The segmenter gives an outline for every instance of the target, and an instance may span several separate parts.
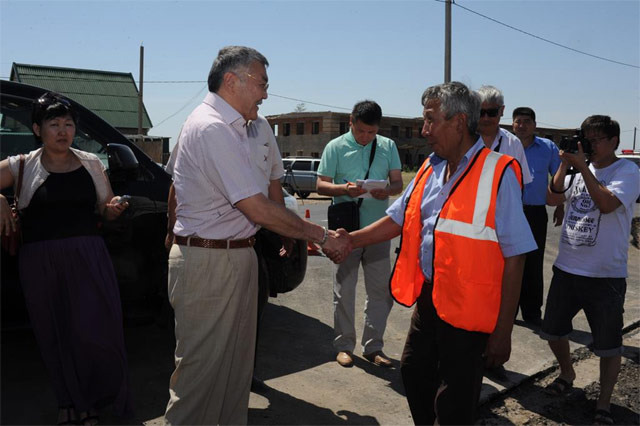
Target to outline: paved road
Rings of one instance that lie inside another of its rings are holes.
[[[256,374],[264,379],[269,388],[268,393],[251,395],[249,417],[250,424],[412,424],[397,367],[412,311],[395,304],[390,316],[385,337],[385,352],[396,361],[394,369],[381,369],[360,358],[356,359],[355,367],[346,369],[336,364],[332,347],[332,263],[324,257],[310,257],[306,279],[296,291],[271,299],[266,311],[259,346]],[[56,415],[55,402],[31,332],[27,330],[2,331],[1,424],[49,424]],[[162,329],[153,325],[126,328],[125,333],[137,414],[129,423],[159,424],[168,396],[167,385],[172,369],[173,338],[169,329]],[[485,399],[552,365],[553,358],[546,344],[530,329],[519,323],[514,329],[512,358],[506,365],[506,376],[485,378],[482,395]],[[626,300],[625,326],[640,320],[640,250],[630,247],[629,276]],[[328,200],[313,200],[300,201],[300,212],[303,216],[308,208],[312,221],[325,225]],[[574,322],[575,330],[571,337],[573,349],[584,346],[590,339],[585,318],[581,313]],[[557,252],[558,228],[550,228],[546,256],[546,284],[550,283],[551,265]],[[362,331],[363,283],[359,281],[356,318],[358,334]],[[102,416],[103,424],[127,424],[105,412]],[[636,215],[640,212],[637,204]]]

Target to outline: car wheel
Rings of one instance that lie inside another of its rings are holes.
[[[307,198],[310,194],[310,192],[308,191],[299,191],[298,193],[299,197],[303,199]]]

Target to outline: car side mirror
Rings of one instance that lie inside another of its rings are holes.
[[[107,145],[108,160],[111,173],[126,172],[134,171],[138,169],[139,164],[132,150],[126,145],[116,143],[112,143]]]

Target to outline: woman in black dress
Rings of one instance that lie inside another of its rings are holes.
[[[58,400],[58,424],[97,424],[96,409],[112,404],[117,414],[128,417],[132,411],[118,285],[108,251],[98,231],[99,219],[114,220],[128,207],[128,203],[118,203],[119,197],[114,197],[102,162],[93,154],[71,148],[76,129],[77,116],[66,98],[50,92],[44,95],[34,104],[32,117],[34,136],[42,143],[42,147],[25,155],[18,209],[22,220],[23,242],[19,255],[19,272],[32,327]],[[17,184],[21,158],[15,155],[0,162],[0,181],[2,189]],[[0,233],[14,226],[6,198],[0,195]]]

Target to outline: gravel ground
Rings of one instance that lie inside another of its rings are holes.
[[[577,376],[572,393],[559,397],[551,397],[542,390],[557,377],[559,370],[555,367],[511,390],[481,407],[477,424],[484,425],[553,425],[557,424],[576,425],[593,424],[595,405],[599,392],[599,359],[586,348],[581,348],[572,355]],[[640,395],[639,390],[640,378],[638,342],[640,338],[639,329],[625,335],[625,349],[621,371],[612,396],[611,412],[616,425],[640,425]]]

